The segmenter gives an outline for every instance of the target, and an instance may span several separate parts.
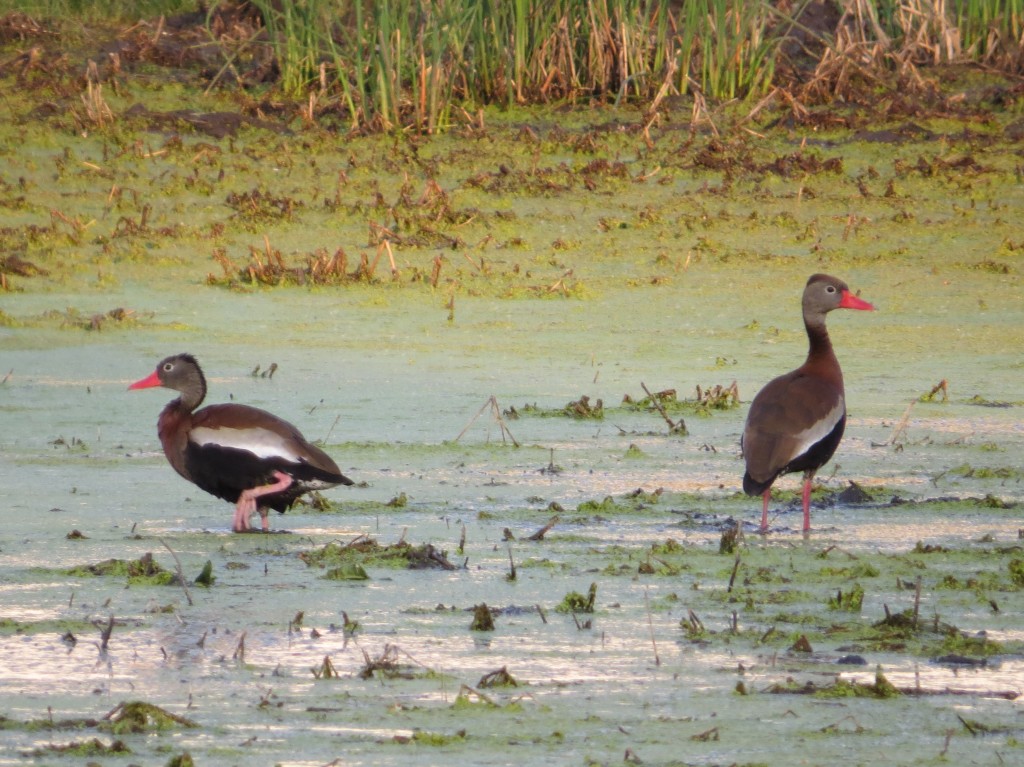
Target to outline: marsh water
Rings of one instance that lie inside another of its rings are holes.
[[[780,129],[767,138],[740,131],[730,140],[689,133],[681,112],[645,146],[630,114],[551,113],[508,115],[434,139],[357,138],[251,129],[229,139],[138,128],[135,140],[47,123],[24,149],[18,127],[4,140],[5,247],[38,269],[11,271],[0,299],[0,717],[0,763],[160,764],[188,751],[199,765],[471,764],[998,764],[1022,759],[1024,560],[1021,550],[1024,338],[1018,145],[1001,131],[1011,117],[968,128],[941,121],[894,142]],[[178,478],[161,454],[154,423],[170,391],[126,392],[166,354],[197,354],[210,382],[209,402],[240,401],[276,412],[322,444],[357,485],[325,492],[326,503],[271,516],[271,535],[230,533],[231,508]],[[755,534],[761,503],[740,493],[739,436],[749,399],[768,379],[799,364],[807,350],[798,304],[808,274],[837,273],[878,311],[832,313],[828,325],[845,373],[849,419],[844,443],[819,476],[810,536],[801,536],[795,476],[779,480],[768,536]],[[417,569],[367,560],[364,579],[330,580],[308,555],[365,538],[384,546],[432,544],[455,568]],[[74,569],[147,555],[186,582],[159,585]],[[193,722],[112,734],[106,715],[135,700]],[[371,276],[314,283],[306,266],[338,248],[377,267]],[[642,400],[648,391],[676,390],[687,434],[671,434],[658,411],[622,403]],[[738,407],[701,408],[696,391],[737,382]],[[563,409],[585,396],[604,405],[603,418],[571,418]],[[593,613],[559,610],[573,592],[585,596],[596,585]],[[475,605],[494,611],[493,631],[470,630]],[[858,586],[864,594],[858,609],[829,603]],[[516,684],[485,685],[502,668]],[[777,159],[810,158],[791,174]],[[213,584],[193,583],[210,561]],[[291,269],[254,281],[275,262]],[[739,524],[737,548],[720,551]]]

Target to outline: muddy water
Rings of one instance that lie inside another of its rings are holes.
[[[19,764],[36,748],[50,764],[75,761],[46,748],[113,736],[99,729],[40,729],[25,722],[101,718],[122,701],[143,700],[195,721],[199,727],[120,736],[133,753],[95,757],[104,764],[161,763],[186,750],[201,764],[611,764],[634,758],[657,764],[1004,763],[1022,758],[1024,599],[1010,567],[1019,554],[1024,314],[1013,223],[1021,185],[900,179],[900,200],[856,196],[852,180],[863,166],[885,162],[877,147],[850,148],[844,177],[812,180],[817,196],[804,196],[797,181],[773,179],[721,197],[699,191],[721,178],[681,171],[667,156],[629,162],[634,177],[663,161],[670,181],[488,198],[456,161],[458,141],[442,139],[420,150],[452,166],[441,182],[458,208],[517,211],[459,235],[474,243],[523,238],[508,249],[478,244],[492,275],[447,251],[442,282],[234,290],[205,284],[211,244],[194,232],[32,245],[25,254],[51,270],[2,295],[0,457],[4,524],[0,530],[0,712],[12,725],[4,734],[0,764]],[[691,399],[696,386],[736,383],[745,403],[768,378],[798,364],[805,352],[797,301],[809,272],[838,272],[880,310],[832,314],[829,327],[846,374],[850,415],[846,439],[820,479],[827,490],[854,482],[877,493],[869,502],[818,505],[809,540],[799,536],[793,477],[781,482],[769,537],[752,534],[760,503],[737,495],[742,470],[737,444],[746,406],[705,416],[686,411],[688,437],[669,437],[660,416],[620,408],[622,396],[670,388]],[[278,535],[233,535],[229,507],[178,479],[159,452],[154,420],[170,395],[125,390],[169,352],[199,355],[210,382],[210,401],[239,401],[274,410],[320,441],[359,486],[329,491],[329,511],[300,507],[270,520]],[[369,566],[367,582],[328,581],[298,554],[362,535],[444,549],[458,569],[417,571]],[[300,222],[258,225],[289,258],[344,239],[371,254],[361,208],[341,218],[311,207]],[[173,571],[174,551],[189,581],[210,561],[216,581],[211,588],[127,584],[124,578],[68,576],[66,568],[147,554]],[[926,634],[872,641],[856,632],[913,606],[920,577],[919,621],[975,643],[961,647]],[[219,190],[206,201],[170,191],[160,222],[226,219]],[[806,683],[873,682],[876,668],[906,694],[891,698],[802,694]],[[390,200],[407,172],[418,194],[428,176],[411,163],[374,181],[364,165],[348,168],[354,204],[379,183]],[[75,177],[66,191],[104,236],[117,226],[98,193]],[[225,162],[240,188],[269,183],[278,170],[251,161],[256,149]],[[575,421],[553,413],[584,394],[609,408],[603,420]],[[84,330],[76,318],[128,306],[138,322]],[[555,609],[569,592],[585,593],[597,584],[595,614],[574,616]],[[736,556],[717,553],[731,519],[745,523],[736,582],[729,588]],[[14,169],[33,179],[42,216],[48,149]],[[223,237],[232,258],[241,263],[261,235],[241,228]],[[860,611],[830,611],[827,600],[858,583],[866,590]],[[472,608],[483,601],[497,611],[495,632],[470,632]],[[428,269],[435,250],[397,249],[400,270]],[[486,406],[489,397],[522,415],[506,421],[516,449]],[[564,145],[536,148],[545,165],[577,162]],[[519,686],[481,689],[480,678],[504,666]],[[133,171],[155,186],[185,160]],[[318,182],[347,161],[320,148]],[[399,673],[359,674],[390,651]],[[950,400],[912,403],[945,378]],[[610,137],[608,154],[638,153],[632,139]],[[284,177],[289,194],[308,188],[294,167]],[[99,144],[81,141],[74,151],[99,161]],[[527,539],[557,513],[559,520],[540,542]],[[682,547],[681,559],[655,549],[671,539]],[[637,489],[664,492],[639,504],[628,497]],[[105,650],[99,638],[111,615],[115,625]],[[1011,168],[1009,148],[987,160]],[[327,656],[338,676],[317,678]],[[343,630],[343,613],[360,625],[351,636]],[[999,644],[995,652],[979,650],[980,636]],[[791,649],[803,634],[813,651]],[[275,363],[273,378],[250,375]],[[546,290],[562,278],[572,291]],[[111,160],[115,177],[130,165]],[[976,267],[989,258],[1008,268]]]

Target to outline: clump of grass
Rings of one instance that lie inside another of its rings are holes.
[[[588,395],[582,395],[579,399],[569,402],[563,409],[563,413],[568,416],[577,419],[590,419],[599,420],[604,418],[604,411],[602,399],[597,399],[592,402]]]
[[[214,258],[222,268],[223,276],[207,275],[207,284],[231,287],[242,285],[266,286],[307,285],[336,285],[359,281],[368,282],[373,280],[376,262],[370,263],[364,253],[354,273],[348,271],[348,257],[342,248],[331,254],[324,248],[306,256],[304,265],[289,266],[278,249],[272,247],[267,237],[263,249],[250,246],[250,263],[240,267],[232,261],[222,249],[214,251]]]
[[[562,613],[593,613],[595,604],[597,588],[596,583],[592,583],[586,596],[574,591],[570,592],[564,596],[560,604],[555,607],[556,611]]]
[[[1014,558],[1008,563],[1008,569],[1011,581],[1017,587],[1024,587],[1024,559]]]
[[[35,749],[24,756],[43,757],[49,755],[68,756],[81,758],[115,757],[133,753],[130,747],[122,741],[118,739],[107,745],[97,738],[93,738],[85,741],[73,741],[63,745],[51,744],[44,747]]]
[[[459,730],[452,734],[435,733],[418,730],[411,735],[411,742],[423,746],[443,747],[466,740],[466,730]],[[408,736],[395,736],[396,742],[405,742],[410,739]]]
[[[367,651],[363,649],[364,665],[358,674],[361,679],[371,679],[375,677],[412,679],[418,676],[427,676],[436,674],[433,670],[423,667],[415,668],[411,665],[401,663],[401,656],[406,655],[397,645],[386,644],[378,657],[371,657]]]
[[[507,666],[502,666],[501,668],[486,674],[479,680],[477,686],[481,688],[508,687],[518,687],[519,683],[508,671]]]
[[[105,329],[132,329],[139,326],[139,320],[134,310],[119,307],[103,313],[88,314],[74,307],[69,307],[64,310],[49,310],[43,313],[36,324],[40,325],[51,324],[56,324],[62,329],[101,331]]]
[[[687,616],[680,619],[680,626],[683,630],[688,640],[695,642],[704,640],[707,636],[708,632],[701,620],[692,609],[688,609]]]
[[[457,567],[449,561],[444,553],[430,544],[415,546],[403,541],[386,546],[367,536],[362,536],[346,544],[333,541],[317,549],[300,552],[299,558],[311,567],[333,567],[327,577],[340,580],[363,579],[365,566],[419,569],[431,568],[453,570]]]
[[[742,527],[738,524],[728,527],[722,532],[719,543],[719,554],[730,555],[735,553],[740,537]]]
[[[322,663],[318,666],[311,669],[315,679],[330,679],[340,677],[329,655],[325,655]]]
[[[142,701],[121,702],[106,715],[104,728],[117,735],[161,731],[179,728],[195,728],[200,727],[195,721],[172,713],[158,706]]]
[[[110,559],[91,565],[87,565],[70,568],[64,571],[68,575],[76,577],[105,576],[127,577],[129,583],[136,585],[169,585],[175,583],[177,579],[176,575],[160,566],[153,557],[152,553],[146,553],[137,560],[128,560]]]
[[[887,678],[879,665],[876,670],[875,683],[865,684],[842,679],[838,679],[834,684],[824,688],[811,690],[816,697],[827,698],[851,698],[849,697],[884,699],[900,697],[901,693]]]
[[[695,387],[695,393],[692,399],[680,398],[676,389],[672,388],[647,394],[643,397],[635,397],[627,393],[623,396],[622,404],[626,409],[643,411],[658,410],[665,418],[667,414],[694,413],[705,416],[716,410],[729,410],[739,407],[740,402],[737,382],[733,381],[730,385],[717,384],[704,388],[699,385]]]
[[[830,610],[837,610],[851,612],[860,612],[862,606],[865,593],[863,588],[859,583],[855,583],[844,593],[840,588],[834,597],[830,597],[828,601],[828,606]]]
[[[474,607],[473,613],[473,619],[470,626],[470,631],[493,631],[495,626],[492,612],[486,603],[480,603]]]
[[[735,380],[728,386],[717,384],[705,389],[698,385],[696,389],[696,395],[695,399],[698,409],[706,410],[727,410],[739,407],[740,403],[738,388]]]
[[[330,568],[323,577],[325,580],[348,581],[362,581],[371,579],[369,575],[361,564],[354,563],[345,563],[336,567]]]
[[[194,579],[194,584],[209,588],[213,585],[217,578],[213,575],[212,568],[213,568],[211,560],[207,560],[199,575]]]

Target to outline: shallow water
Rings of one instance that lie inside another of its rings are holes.
[[[1010,231],[1022,185],[1001,188],[1002,207],[970,208],[971,188],[914,201],[921,227],[890,232],[891,202],[850,198],[850,179],[820,182],[818,198],[794,202],[795,181],[771,181],[759,224],[739,216],[701,236],[678,223],[695,204],[742,210],[750,201],[701,197],[701,179],[678,172],[671,184],[608,190],[490,201],[517,211],[520,250],[483,250],[497,270],[520,264],[549,286],[570,266],[582,287],[576,296],[499,295],[462,263],[456,286],[394,285],[236,290],[205,285],[209,242],[135,242],[157,254],[152,262],[90,240],[48,256],[53,273],[2,295],[0,383],[0,474],[5,523],[0,530],[0,714],[14,722],[102,717],[123,700],[143,700],[197,721],[199,728],[123,737],[133,755],[102,755],[102,764],[159,763],[186,749],[203,765],[433,764],[455,759],[476,764],[613,764],[634,756],[649,764],[1010,763],[1022,754],[1023,591],[1006,573],[1020,547],[1024,429],[1020,417],[1024,341],[1019,249],[1000,254],[1009,274],[969,268],[929,253],[929,244],[961,232],[971,263],[991,255]],[[737,443],[746,407],[686,418],[689,436],[669,438],[660,416],[617,408],[621,398],[672,387],[691,398],[695,387],[736,382],[745,403],[767,379],[798,364],[805,352],[797,302],[809,272],[838,272],[879,311],[831,315],[830,330],[846,375],[850,419],[840,451],[818,479],[834,490],[852,481],[882,494],[867,504],[815,507],[811,537],[803,540],[791,494],[773,505],[771,535],[754,536],[759,500],[737,497],[742,472]],[[230,508],[177,478],[159,451],[154,422],[169,393],[125,391],[167,354],[188,350],[200,356],[210,383],[209,401],[239,401],[271,409],[320,441],[359,486],[328,491],[328,513],[301,506],[271,520],[274,536],[230,534]],[[915,578],[922,577],[920,616],[1004,645],[982,665],[935,663],[935,653],[830,640],[830,623],[870,623],[913,606]],[[433,543],[461,566],[452,572],[371,568],[365,583],[327,581],[297,554],[366,534],[382,542]],[[171,548],[190,580],[211,560],[214,587],[158,587],[66,575],[63,568],[146,554],[173,570]],[[873,680],[877,665],[898,688],[921,692],[884,700],[770,692],[774,685]],[[0,764],[22,764],[30,750],[109,734],[13,726],[4,733]],[[320,246],[326,214],[311,210],[302,223],[269,227],[272,239],[302,254]],[[86,331],[46,315],[70,306],[85,315],[131,306],[139,324]],[[824,233],[827,255],[778,234],[770,213],[785,210]],[[610,409],[601,422],[525,414],[527,404],[552,412],[585,393]],[[735,557],[716,553],[730,519],[747,522],[736,593],[727,590]],[[685,547],[684,566],[642,575],[637,567],[670,538]],[[407,675],[363,680],[358,672],[390,645]],[[598,586],[595,615],[574,617],[554,610],[569,591],[585,592]],[[829,612],[826,600],[856,581],[866,586],[863,607],[853,614]],[[598,228],[601,216],[634,222],[643,205],[665,206],[648,227]],[[499,611],[494,632],[470,632],[471,609],[482,601]],[[521,448],[504,440],[486,402],[525,413],[507,424]],[[474,691],[482,676],[503,666],[520,686]],[[850,244],[840,233],[852,208],[873,232]],[[942,379],[949,380],[950,401],[910,404]],[[622,499],[636,488],[664,493],[641,509]],[[487,195],[450,180],[451,194],[479,206]],[[433,257],[410,248],[398,253],[405,273]],[[335,224],[365,241],[365,219],[353,214]],[[552,165],[574,159],[562,146],[537,150]],[[560,504],[559,521],[539,543],[525,540],[551,518]],[[43,176],[44,153],[12,171]],[[699,638],[683,630],[691,610],[707,629]],[[455,152],[456,139],[439,139],[422,152]],[[100,632],[112,614],[116,622],[107,650],[100,649]],[[812,638],[813,653],[790,651],[802,632]],[[186,218],[188,199],[156,215]],[[882,262],[873,256],[896,246],[910,254]],[[578,505],[609,496],[619,502],[601,510]],[[271,380],[249,374],[273,362],[280,366]],[[339,676],[314,677],[327,655]],[[866,667],[838,664],[850,652],[864,656]],[[219,197],[194,215],[217,219]],[[360,626],[351,638],[342,629],[343,611]],[[371,182],[352,169],[351,182],[362,194]],[[720,239],[721,253],[700,245],[703,236]],[[550,245],[558,237],[575,244],[567,254]],[[877,574],[840,572],[870,562]],[[917,542],[950,552],[914,554]],[[989,729],[974,737],[959,717]],[[345,161],[321,154],[323,169]],[[383,173],[383,189],[402,182]]]

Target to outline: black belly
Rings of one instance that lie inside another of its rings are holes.
[[[845,413],[836,424],[832,431],[821,440],[813,445],[804,453],[797,457],[783,468],[780,474],[816,470],[829,461],[835,452],[844,434],[846,418]]]
[[[829,461],[835,452],[844,434],[846,418],[845,413],[842,418],[838,421],[832,431],[821,440],[814,444],[806,451],[793,459],[774,473],[765,481],[757,481],[746,472],[743,479],[743,488],[745,493],[749,495],[760,495],[772,485],[777,477],[783,474],[816,470]]]
[[[295,500],[308,489],[301,480],[315,478],[309,470],[314,469],[306,464],[294,463],[279,457],[260,457],[246,450],[213,445],[198,446],[190,443],[187,449],[185,466],[191,480],[199,487],[208,493],[235,504],[244,490],[275,483],[274,471],[281,471],[298,480],[284,491],[259,498],[259,505],[283,512],[294,504]]]

